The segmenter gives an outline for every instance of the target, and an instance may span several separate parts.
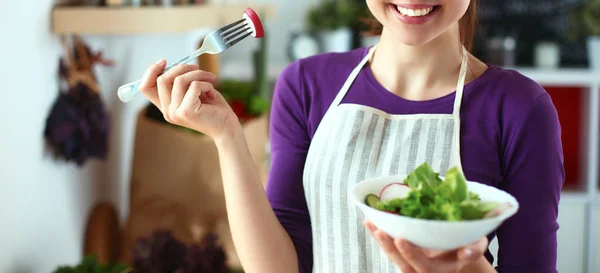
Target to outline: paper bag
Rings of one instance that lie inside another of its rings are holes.
[[[217,232],[228,257],[228,264],[235,269],[240,267],[228,227],[224,195],[217,149],[212,139],[204,135],[191,132],[147,118],[145,108],[138,116],[137,123],[130,190],[130,211],[126,224],[124,238],[125,256],[122,260],[131,263],[130,253],[138,238],[150,236],[155,229],[164,228],[172,230],[177,238],[187,244],[199,242],[206,232]],[[266,146],[268,142],[268,113],[244,124],[244,132],[255,166],[260,169],[261,179],[264,187],[267,179],[266,156]]]

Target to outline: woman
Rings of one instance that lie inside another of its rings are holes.
[[[363,48],[344,53],[323,54],[294,62],[282,72],[275,88],[271,117],[272,167],[265,195],[236,117],[221,95],[212,87],[216,77],[191,65],[182,65],[157,78],[166,64],[164,59],[148,68],[142,84],[142,93],[162,111],[169,122],[197,130],[213,138],[218,148],[232,236],[246,272],[350,272],[412,272],[423,273],[474,272],[543,273],[556,272],[558,206],[564,175],[559,121],[550,97],[539,85],[516,72],[486,65],[467,52],[473,36],[476,0],[389,1],[385,0],[367,0],[370,10],[383,27],[380,43],[375,48]],[[425,161],[441,174],[457,165],[468,179],[497,187],[514,195],[520,203],[520,211],[488,237],[458,250],[440,253],[420,249],[400,238],[395,241],[370,223],[363,223],[362,215],[347,199],[346,189],[365,178],[391,174],[405,175]],[[495,236],[499,239],[499,267],[493,268],[487,242]]]

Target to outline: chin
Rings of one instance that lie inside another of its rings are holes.
[[[449,30],[451,26],[455,25],[465,13],[469,6],[470,0],[367,0],[368,7],[377,20],[383,24],[385,29],[398,41],[410,46],[418,46],[426,44],[440,36]]]
[[[430,34],[426,32],[425,33],[421,32],[421,33],[418,32],[414,33],[411,31],[401,31],[389,30],[390,33],[388,33],[391,38],[392,36],[394,40],[408,46],[421,46],[425,45],[429,43],[435,39],[436,35]]]

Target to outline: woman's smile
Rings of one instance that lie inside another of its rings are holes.
[[[427,22],[433,18],[437,14],[441,7],[441,5],[425,4],[396,4],[390,3],[389,7],[393,14],[401,21],[408,24],[422,24]]]

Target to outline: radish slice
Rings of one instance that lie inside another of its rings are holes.
[[[243,17],[246,21],[246,22],[251,28],[250,30],[252,34],[251,35],[256,38],[262,38],[264,35],[264,29],[259,16],[258,15],[253,9],[249,8],[248,8],[243,12]]]
[[[405,198],[409,193],[411,189],[408,185],[401,183],[392,183],[383,188],[379,196],[380,200],[384,202],[397,198]]]
[[[393,211],[383,210],[383,212],[396,215],[401,215],[398,213]]]

